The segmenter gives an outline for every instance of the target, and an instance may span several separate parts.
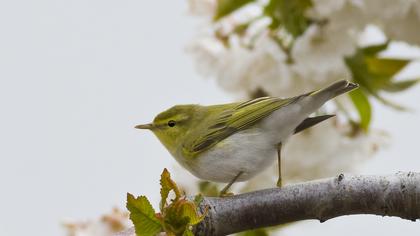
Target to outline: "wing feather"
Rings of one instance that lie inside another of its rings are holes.
[[[295,101],[302,96],[287,99],[283,99],[271,97],[263,97],[240,103],[223,111],[208,125],[204,134],[199,137],[190,145],[188,145],[189,153],[196,154],[209,149],[219,142],[237,132],[248,128],[278,109]]]

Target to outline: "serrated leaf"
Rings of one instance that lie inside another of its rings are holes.
[[[182,217],[188,217],[189,219],[189,225],[195,225],[202,221],[204,219],[205,215],[206,214],[204,214],[200,216],[197,210],[197,206],[192,202],[186,201],[180,205],[179,215]]]
[[[166,232],[171,232],[176,235],[180,235],[181,234],[185,231],[188,226],[190,220],[189,218],[182,215],[180,211],[180,207],[182,202],[186,201],[185,199],[181,199],[175,202],[174,202],[167,207],[165,208],[164,223],[164,227]]]
[[[363,130],[368,131],[369,126],[371,119],[371,114],[372,114],[370,102],[362,89],[357,89],[350,92],[349,95],[358,113],[360,121],[359,122],[360,126]]]
[[[175,198],[174,201],[177,201],[181,196],[180,190],[178,188],[175,182],[171,179],[170,174],[166,168],[162,172],[160,181],[161,189],[160,188],[161,199],[160,208],[163,213],[163,208],[165,207],[167,203],[167,199],[170,191],[173,190],[175,194]]]
[[[172,232],[176,235],[183,234],[189,227],[197,224],[203,220],[207,212],[207,208],[203,215],[200,215],[197,210],[197,206],[192,202],[188,200],[184,199],[180,199],[176,202],[174,202],[166,208],[164,217],[165,229],[168,232]]]
[[[312,0],[292,0],[294,1],[286,0],[270,0],[264,10],[264,14],[268,16],[273,20],[270,26],[271,29],[276,29],[282,26],[295,38],[303,34],[303,33],[309,25],[310,21],[305,15],[306,10],[312,7]]]
[[[127,204],[126,206],[130,213],[130,218],[134,225],[136,234],[138,236],[154,236],[158,233],[162,231],[162,226],[160,222],[156,216],[156,214],[152,206],[148,200],[145,196],[140,196],[136,198],[131,194],[127,192]]]
[[[214,18],[213,16],[214,21],[216,21],[225,16],[248,4],[249,3],[256,1],[254,0],[217,0],[216,12],[215,13]]]

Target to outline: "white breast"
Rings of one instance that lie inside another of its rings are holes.
[[[205,153],[192,163],[190,163],[190,171],[199,178],[216,182],[229,182],[240,172],[244,172],[237,181],[244,181],[249,179],[261,171],[266,168],[276,160],[276,147],[269,142],[259,128],[250,130],[239,132],[227,138]]]

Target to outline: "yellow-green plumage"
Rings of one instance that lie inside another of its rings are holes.
[[[323,103],[336,96],[356,88],[356,85],[345,81],[339,81],[325,89],[286,99],[271,97],[258,98],[251,101],[210,106],[190,105],[177,105],[159,114],[154,120],[152,124],[146,125],[141,125],[136,128],[150,128],[178,162],[196,176],[203,179],[219,182],[228,182],[240,172],[244,172],[239,181],[248,179],[267,167],[272,161],[278,144],[284,142],[288,136],[292,135],[297,127],[307,128],[327,118],[318,119],[306,124],[302,123],[309,114],[317,110]]]

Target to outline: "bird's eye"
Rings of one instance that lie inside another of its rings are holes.
[[[169,120],[171,121],[168,121],[168,126],[170,127],[174,127],[176,124],[177,123],[173,120]]]

